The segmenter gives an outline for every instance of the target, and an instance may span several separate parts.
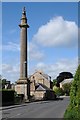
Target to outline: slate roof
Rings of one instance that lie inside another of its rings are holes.
[[[66,79],[61,82],[63,84],[67,83],[71,83],[73,80],[73,78],[68,78],[70,79]]]
[[[38,86],[36,90],[37,91],[51,91],[53,90],[49,88],[43,84],[39,83],[38,82]]]

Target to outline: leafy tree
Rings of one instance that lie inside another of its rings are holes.
[[[6,79],[2,79],[2,88],[5,88],[5,85],[7,80]]]
[[[2,76],[0,74],[0,89],[2,89]]]
[[[54,87],[57,83],[57,80],[55,78],[53,81],[53,85]]]
[[[64,79],[73,78],[73,77],[72,73],[68,72],[62,72],[58,75],[60,76],[57,76],[56,80],[57,78],[57,83],[59,83],[63,81]]]
[[[76,120],[74,119],[80,120],[80,65],[79,65],[75,75],[74,78],[74,80],[71,87],[70,96],[70,103],[64,115],[65,118],[70,118]]]
[[[0,76],[0,89],[4,89],[7,81],[7,79],[3,79],[1,75]]]
[[[54,85],[53,90],[56,94],[58,96],[63,95],[63,91],[62,88],[60,88],[56,86],[55,87]]]
[[[66,95],[70,95],[71,83],[66,83],[62,85],[63,90]]]

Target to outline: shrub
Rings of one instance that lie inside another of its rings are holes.
[[[56,94],[58,96],[65,94],[64,93],[62,89],[63,88],[60,88],[56,86],[55,87],[54,85],[53,90]]]
[[[64,117],[67,118],[71,118],[72,120],[72,118],[76,119],[77,117],[77,120],[79,120],[80,118],[80,65],[79,65],[75,75],[74,80],[71,87],[70,96],[70,103],[66,111],[65,112]]]
[[[70,95],[71,83],[66,83],[62,85],[63,90],[66,95]]]
[[[53,81],[53,86],[56,86],[57,82],[57,80],[55,78]]]
[[[12,90],[4,90],[6,89],[2,90],[2,92],[0,89],[0,91],[2,94],[2,106],[7,105],[13,105],[14,103],[14,92],[16,91]]]

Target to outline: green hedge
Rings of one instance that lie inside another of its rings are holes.
[[[79,65],[75,75],[74,80],[71,87],[70,96],[70,103],[64,115],[64,118],[69,118],[73,119],[71,118],[75,119],[80,120],[80,65]]]
[[[14,95],[15,91],[13,90],[3,90],[1,91],[0,89],[0,94],[2,94],[2,106],[11,105],[15,104],[14,103]]]

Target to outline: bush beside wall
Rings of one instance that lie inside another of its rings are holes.
[[[0,90],[0,94],[2,94],[2,106],[11,105],[15,104],[14,103],[14,92],[16,91],[12,90],[2,90],[1,92]]]
[[[71,87],[70,96],[70,103],[64,115],[64,118],[70,118],[76,120],[74,119],[80,120],[80,65],[79,65],[75,75],[74,80]]]

